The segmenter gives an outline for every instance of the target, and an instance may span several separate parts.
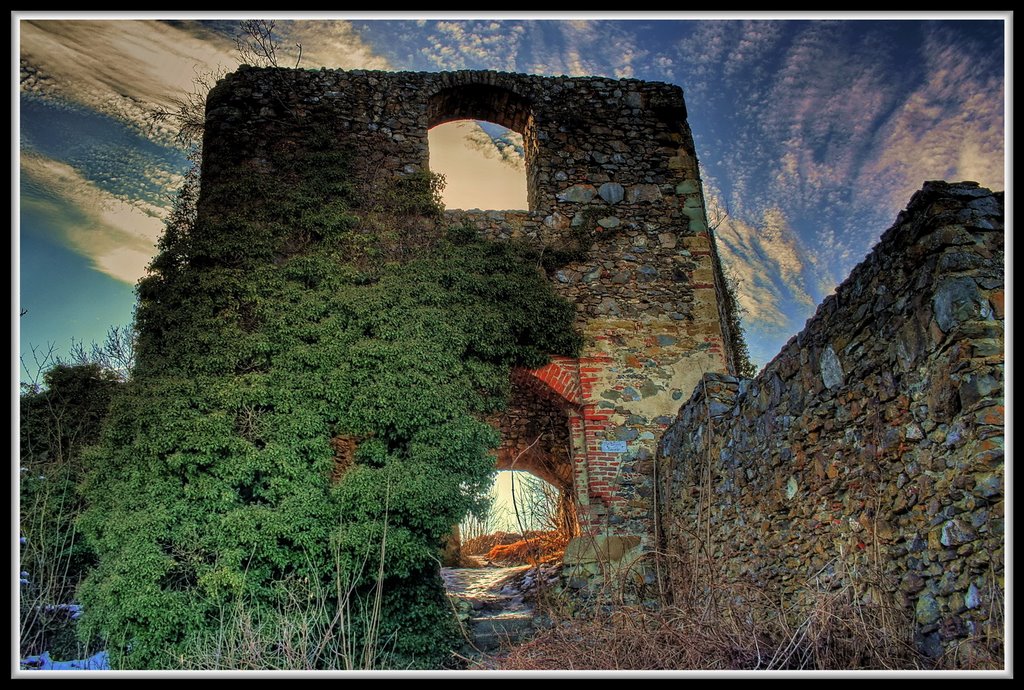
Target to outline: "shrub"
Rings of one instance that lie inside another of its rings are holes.
[[[465,238],[453,243],[441,231],[411,252],[388,252],[389,238],[366,232],[346,176],[345,158],[314,135],[312,149],[278,161],[273,173],[259,173],[203,198],[211,210],[200,227],[179,226],[165,237],[151,275],[140,284],[138,365],[134,376],[115,403],[84,488],[90,506],[81,523],[100,561],[82,587],[85,629],[107,638],[114,665],[155,668],[178,665],[190,642],[219,627],[222,612],[241,600],[255,621],[278,612],[284,583],[307,582],[329,592],[340,570],[356,601],[379,608],[379,627],[372,633],[360,611],[352,636],[390,640],[389,664],[437,668],[454,645],[453,622],[438,573],[440,546],[453,525],[479,504],[492,478],[497,433],[479,418],[504,402],[512,365],[539,366],[553,353],[575,354],[581,341],[572,329],[573,307],[557,297],[530,261],[514,248]],[[435,187],[415,191],[416,180],[398,188],[415,197],[402,211],[422,212]],[[363,567],[379,556],[381,570]]]
[[[49,652],[59,658],[75,658],[80,655],[73,628],[80,612],[75,602],[75,588],[94,563],[94,555],[76,530],[75,521],[83,507],[75,488],[83,472],[82,450],[98,439],[101,422],[120,383],[116,373],[95,363],[76,365],[59,363],[45,370],[41,386],[27,386],[19,400],[20,478],[19,486],[20,572],[20,625],[21,653],[23,657]]]

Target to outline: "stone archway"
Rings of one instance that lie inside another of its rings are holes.
[[[532,107],[527,99],[506,88],[480,83],[467,83],[462,85],[450,86],[441,89],[430,96],[427,106],[428,128],[451,121],[465,119],[479,119],[491,121],[524,135],[533,119]]]
[[[430,173],[443,175],[444,181],[441,197],[446,212],[491,212],[528,213],[526,168],[521,135],[512,130],[492,122],[480,120],[456,120],[433,127],[428,132]]]
[[[560,495],[558,520],[571,537],[579,530],[576,501],[577,475],[576,457],[581,439],[576,438],[581,427],[577,422],[581,417],[580,388],[574,360],[560,358],[539,369],[515,369],[512,374],[512,394],[507,408],[490,420],[502,433],[502,442],[497,454],[496,469],[526,471],[538,477],[557,489]]]

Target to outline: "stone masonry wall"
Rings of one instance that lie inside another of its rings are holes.
[[[751,583],[767,590],[767,599],[799,607],[815,589],[857,584],[865,604],[893,600],[916,620],[916,642],[928,655],[939,656],[957,640],[986,632],[986,625],[1000,625],[1004,576],[1004,387],[1003,198],[973,184],[927,183],[872,252],[753,381],[718,375],[706,375],[661,441],[658,455],[662,529],[668,551],[686,555],[705,546],[721,568],[720,580]]]
[[[533,407],[528,414],[553,416],[568,428],[573,484],[583,530],[636,536],[648,544],[653,524],[653,457],[658,437],[704,372],[735,372],[730,337],[725,319],[694,150],[681,89],[673,85],[625,79],[546,77],[489,72],[397,73],[331,70],[242,69],[216,85],[208,98],[199,214],[217,214],[210,191],[253,169],[272,172],[280,155],[301,156],[312,130],[327,131],[330,145],[351,154],[356,182],[373,185],[428,171],[428,128],[451,120],[469,118],[492,121],[524,135],[529,209],[519,212],[451,212],[446,223],[471,227],[494,240],[522,240],[572,258],[551,274],[552,286],[577,306],[577,325],[586,340],[580,359],[560,358],[532,376],[549,391],[537,398],[557,402]],[[523,419],[524,409],[513,409],[503,426],[511,432],[505,457],[523,445],[523,434],[546,425]],[[564,441],[549,437],[547,458],[564,456]]]

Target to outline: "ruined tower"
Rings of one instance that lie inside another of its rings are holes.
[[[514,372],[513,404],[498,422],[504,434],[497,467],[529,470],[571,492],[576,499],[580,527],[607,556],[615,557],[649,544],[653,525],[654,454],[658,438],[705,372],[735,373],[736,366],[723,296],[724,284],[708,227],[697,161],[679,86],[625,79],[546,77],[491,72],[393,73],[367,71],[258,69],[244,67],[220,82],[208,100],[199,216],[219,211],[209,200],[216,186],[255,169],[272,171],[278,154],[303,150],[311,123],[330,131],[332,146],[375,161],[374,185],[429,169],[428,129],[458,119],[487,120],[521,133],[524,139],[529,208],[521,211],[447,212],[448,222],[468,225],[495,240],[520,239],[551,248],[576,247],[575,259],[550,274],[554,287],[577,306],[577,325],[586,340],[580,359],[556,358],[542,370]],[[576,546],[573,557],[585,563],[595,547]]]

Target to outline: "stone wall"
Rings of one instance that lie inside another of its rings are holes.
[[[798,607],[816,591],[855,584],[864,604],[893,600],[916,621],[916,641],[927,654],[937,657],[957,639],[970,637],[1001,621],[1004,568],[1004,387],[1003,198],[971,183],[951,184],[928,182],[870,254],[756,378],[747,381],[721,375],[706,375],[659,444],[660,525],[668,551],[683,556],[679,564],[703,547],[716,559],[721,582],[738,581],[766,589],[768,600]]]
[[[509,435],[499,458],[514,457],[530,440],[523,436],[554,422],[568,426],[567,436],[548,434],[542,444],[548,458],[563,457],[567,446],[581,525],[586,531],[634,535],[648,544],[653,522],[653,462],[656,440],[704,371],[735,372],[731,335],[723,315],[713,242],[708,232],[698,167],[681,90],[673,85],[624,79],[545,77],[492,72],[400,73],[330,70],[242,69],[220,81],[208,97],[199,216],[218,213],[216,189],[253,169],[273,173],[277,160],[301,158],[313,131],[328,133],[319,140],[352,156],[354,182],[367,190],[428,170],[428,128],[461,117],[492,121],[523,134],[529,210],[508,212],[450,212],[444,223],[473,227],[490,239],[525,241],[566,258],[549,272],[553,287],[577,306],[577,325],[585,339],[584,351],[578,360],[561,359],[530,376],[547,391],[516,398],[546,401],[528,408],[517,404],[499,424]],[[257,208],[261,199],[243,200]]]

